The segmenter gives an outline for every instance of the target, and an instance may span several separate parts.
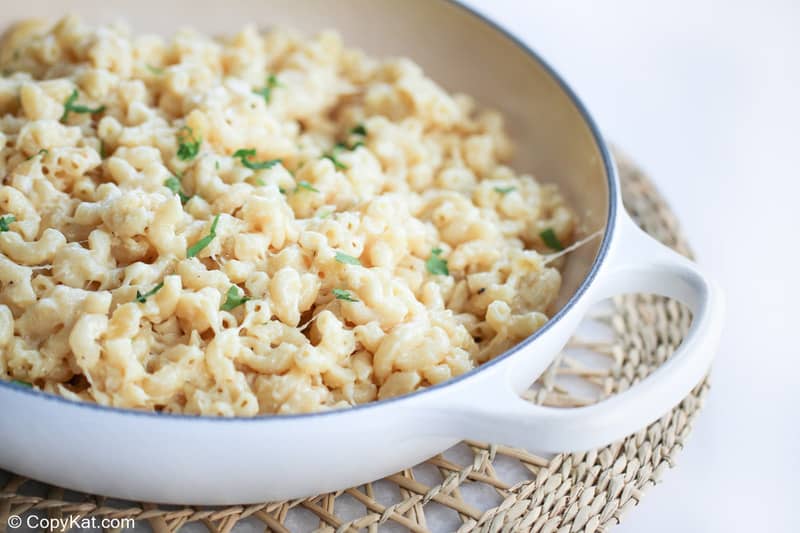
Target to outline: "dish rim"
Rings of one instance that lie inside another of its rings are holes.
[[[456,0],[441,0],[477,19],[508,40],[534,60],[556,83],[572,103],[589,129],[593,140],[600,153],[607,178],[608,193],[607,218],[600,247],[587,275],[563,307],[546,321],[542,327],[521,342],[492,359],[460,375],[440,383],[398,396],[382,400],[377,400],[348,407],[308,413],[258,415],[249,417],[239,416],[231,417],[177,413],[165,413],[102,405],[86,401],[77,401],[40,390],[21,386],[5,380],[0,380],[0,389],[4,388],[37,398],[104,413],[157,418],[163,420],[226,423],[302,420],[364,411],[381,406],[406,402],[449,386],[475,379],[479,373],[509,358],[538,339],[574,307],[595,279],[599,269],[607,255],[616,222],[618,173],[607,144],[591,114],[572,88],[552,66],[535,50],[513,34],[474,8]]]

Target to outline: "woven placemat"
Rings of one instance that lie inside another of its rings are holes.
[[[10,475],[0,491],[0,532],[5,532],[8,516],[30,513],[53,517],[129,517],[148,522],[156,533],[174,532],[190,523],[202,523],[213,533],[227,533],[242,522],[261,530],[281,532],[304,530],[335,531],[379,530],[426,532],[434,522],[438,529],[469,531],[603,532],[620,522],[625,513],[638,503],[647,489],[656,483],[681,449],[709,386],[705,379],[683,402],[656,422],[621,441],[591,452],[546,457],[500,445],[466,442],[418,466],[370,484],[304,499],[222,508],[181,507],[113,501],[98,496],[74,493]],[[582,406],[625,389],[660,366],[681,342],[691,320],[689,312],[676,302],[659,297],[634,295],[619,297],[592,318],[607,327],[607,340],[575,340],[529,392],[530,400],[547,405]],[[617,154],[626,208],[647,232],[687,256],[691,253],[675,219],[648,179],[624,157]]]

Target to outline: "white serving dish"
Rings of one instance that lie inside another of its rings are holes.
[[[0,13],[0,28],[21,17],[58,15],[66,8],[93,23],[124,19],[137,31],[168,34],[187,24],[210,33],[233,32],[245,24],[292,26],[310,32],[325,28],[338,28],[349,45],[361,46],[372,55],[408,55],[448,89],[463,91],[506,113],[517,148],[515,167],[560,184],[569,202],[577,207],[586,230],[605,228],[604,238],[573,253],[568,263],[559,311],[540,331],[510,351],[460,378],[407,396],[344,410],[317,414],[246,419],[225,419],[143,413],[76,403],[0,381],[0,467],[63,487],[127,499],[188,504],[235,504],[299,497],[364,483],[418,463],[465,438],[501,442],[539,451],[581,450],[605,444],[644,427],[676,405],[707,372],[721,331],[723,308],[721,293],[692,263],[648,237],[633,224],[622,207],[615,167],[604,140],[586,110],[565,83],[529,49],[468,9],[444,0],[326,0],[288,1],[228,0],[224,3],[141,0],[124,4],[91,0],[76,0],[56,8],[49,0],[30,0]],[[691,330],[678,351],[653,375],[619,395],[593,406],[576,409],[543,408],[518,397],[553,360],[591,305],[607,297],[626,292],[655,293],[673,297],[689,305],[695,315]]]

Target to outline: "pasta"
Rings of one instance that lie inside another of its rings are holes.
[[[312,412],[389,398],[449,380],[497,356],[541,327],[560,289],[560,272],[544,259],[572,240],[576,219],[557,189],[507,167],[512,148],[498,113],[479,108],[468,95],[447,93],[408,59],[378,60],[343,46],[338,34],[328,31],[311,38],[281,29],[260,33],[249,27],[230,37],[214,38],[186,30],[169,39],[132,33],[122,26],[91,27],[69,16],[52,25],[38,20],[22,21],[5,34],[0,53],[0,377],[72,399],[141,410],[225,416]]]

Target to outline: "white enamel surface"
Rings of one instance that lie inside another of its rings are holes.
[[[203,504],[234,504],[296,497],[358,484],[390,474],[452,445],[457,439],[441,434],[438,417],[424,409],[437,402],[436,393],[422,402],[389,403],[376,409],[352,410],[332,416],[309,418],[276,417],[269,420],[242,421],[145,416],[94,409],[33,397],[21,391],[0,388],[0,400],[4,413],[0,418],[0,433],[3,437],[0,462],[5,468],[70,488],[135,500]]]
[[[362,483],[410,466],[469,436],[526,444],[534,449],[551,448],[558,444],[570,449],[600,444],[625,434],[634,422],[609,415],[608,403],[600,420],[587,415],[550,415],[543,431],[531,431],[533,408],[508,392],[522,390],[546,367],[574,331],[587,308],[596,298],[616,291],[668,287],[668,294],[684,297],[701,312],[711,308],[694,269],[657,249],[629,230],[625,217],[618,215],[618,231],[612,237],[612,254],[590,289],[535,340],[516,353],[464,379],[408,398],[319,416],[227,421],[132,414],[68,403],[0,385],[0,467],[71,488],[130,499],[193,504],[231,504],[298,497]],[[345,35],[391,49],[405,41],[412,55],[429,67],[443,66],[468,45],[497,76],[488,82],[484,72],[461,65],[444,73],[451,84],[475,92],[485,103],[513,109],[511,128],[522,147],[517,163],[562,183],[569,197],[579,206],[590,230],[599,227],[607,205],[600,153],[569,99],[524,53],[510,47],[479,22],[446,4],[418,0],[416,10],[405,9],[408,3],[391,0],[379,4],[360,1],[330,3],[276,3],[282,7],[273,18],[265,10],[268,3],[239,1],[245,8],[226,10],[235,15],[218,21],[219,31],[231,31],[247,19],[287,21],[311,4],[327,14],[302,20],[312,27],[317,24],[355,27],[344,6],[355,6],[373,18],[370,31]],[[691,371],[678,364],[659,373],[660,392],[656,398],[637,388],[622,406],[639,422],[662,414],[707,361],[686,352],[680,358],[691,363]],[[199,8],[187,11],[174,7],[158,19],[148,19],[160,30],[190,11],[201,29],[213,30],[214,14]],[[590,246],[571,257],[565,288],[570,294],[584,275],[594,250]],[[435,47],[423,42],[411,31],[387,34],[385,40],[376,28],[421,28],[426,24],[454,37],[449,41],[438,35]],[[111,4],[83,0],[70,3],[71,9],[102,19]],[[130,8],[135,29],[142,30],[151,1],[143,1]],[[712,326],[705,335],[697,328],[694,338],[697,344],[712,344],[717,321],[702,321],[703,328]],[[621,283],[618,269],[631,268],[637,275],[637,285]],[[48,2],[32,0],[25,8],[41,14],[53,9]],[[664,269],[656,269],[650,258],[630,252],[657,250]],[[491,91],[501,76],[511,76],[504,95]],[[0,20],[25,15],[21,12],[0,14]],[[580,416],[578,431],[570,416]],[[480,32],[480,43],[468,38]],[[427,10],[432,18],[418,18]]]

